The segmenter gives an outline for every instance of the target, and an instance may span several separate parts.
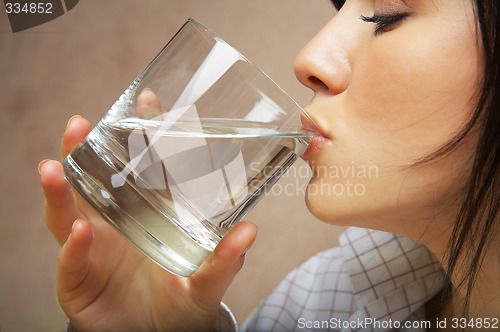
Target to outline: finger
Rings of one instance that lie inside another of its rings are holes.
[[[45,197],[45,218],[48,228],[61,246],[64,244],[71,231],[71,227],[73,223],[78,216],[74,196],[71,187],[64,178],[63,169],[61,163],[51,160],[41,162],[39,168],[41,185],[43,189]]]
[[[59,296],[64,296],[64,294],[70,291],[74,291],[77,286],[82,284],[82,282],[88,274],[90,264],[89,263],[89,251],[94,238],[92,225],[89,221],[82,219],[78,219],[73,225],[70,235],[58,254],[57,289]]]
[[[192,276],[188,279],[196,297],[201,305],[214,306],[218,306],[224,294],[236,275],[243,266],[244,256],[246,252],[254,242],[257,234],[257,228],[254,224],[247,222],[240,222],[224,237],[214,251]]]
[[[161,105],[158,98],[154,92],[150,89],[146,87],[137,98],[137,110],[140,118],[147,119],[151,119],[161,114]]]
[[[91,130],[91,126],[88,120],[85,119],[80,116],[76,115],[71,118],[68,123],[65,132],[63,136],[61,147],[61,155],[62,159],[63,159],[82,142]]]

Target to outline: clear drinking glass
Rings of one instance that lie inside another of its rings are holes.
[[[239,221],[257,202],[304,150],[314,133],[301,128],[300,116],[307,116],[301,108],[266,75],[210,30],[194,20],[188,20],[168,44],[120,97],[82,144],[64,160],[65,177],[82,197],[136,247],[165,269],[177,275],[188,276],[193,273],[233,225]],[[146,95],[154,101],[142,102]]]

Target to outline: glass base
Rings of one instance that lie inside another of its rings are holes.
[[[128,180],[120,188],[115,188],[108,182],[111,176],[120,172],[110,161],[109,155],[104,159],[93,150],[87,141],[68,156],[63,163],[66,178],[81,196],[113,226],[136,247],[164,269],[176,275],[186,277],[194,273],[199,266],[211,252],[210,248],[203,247],[184,230],[178,226],[134,188]],[[89,171],[83,173],[82,168]]]

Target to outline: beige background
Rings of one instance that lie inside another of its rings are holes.
[[[0,331],[57,331],[62,329],[66,318],[58,306],[54,291],[57,245],[45,227],[43,219],[43,198],[38,183],[37,164],[43,158],[58,158],[59,140],[69,117],[79,113],[95,123],[141,70],[145,67],[189,16],[212,28],[266,72],[304,107],[313,95],[296,81],[293,72],[293,60],[296,54],[335,13],[328,0],[84,0],[64,16],[41,26],[15,34],[11,32],[6,15],[0,5],[0,160],[1,173],[0,200]],[[338,228],[328,226],[316,220],[308,213],[300,193],[307,181],[307,166],[300,160],[295,167],[296,176],[291,173],[278,183],[282,186],[292,182],[296,192],[281,193],[267,196],[246,218],[259,225],[259,237],[248,254],[245,266],[229,290],[224,300],[233,310],[239,320],[243,319],[289,270],[314,253],[337,244]]]

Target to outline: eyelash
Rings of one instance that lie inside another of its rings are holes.
[[[378,15],[376,14],[370,17],[367,17],[361,14],[361,18],[364,22],[373,23],[376,25],[375,32],[375,36],[376,36],[389,31],[396,27],[395,25],[406,19],[411,13],[400,13],[398,14],[390,14]]]

